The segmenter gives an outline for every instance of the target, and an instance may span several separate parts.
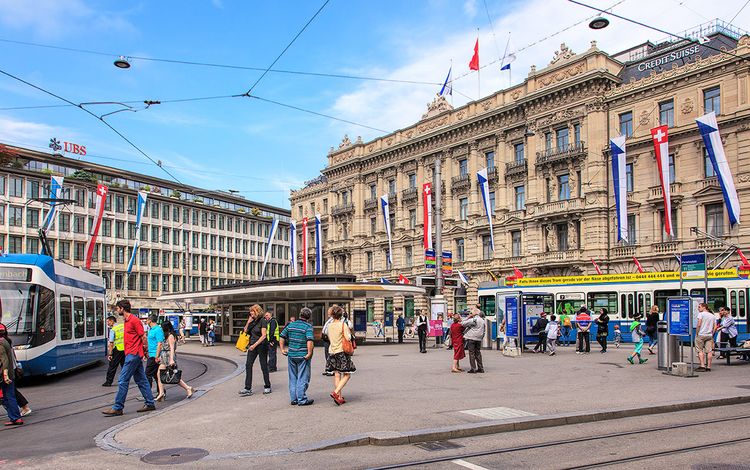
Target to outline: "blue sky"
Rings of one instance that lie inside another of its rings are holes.
[[[219,0],[160,1],[0,0],[0,39],[30,42],[109,53],[97,55],[26,46],[0,41],[0,68],[76,102],[175,99],[244,93],[262,72],[202,67],[133,59],[131,69],[121,71],[111,64],[120,55],[266,67],[321,5],[323,0],[263,2]],[[442,82],[452,59],[455,77],[466,73],[479,27],[481,64],[500,58],[510,33],[510,51],[517,51],[511,77],[496,66],[481,70],[481,95],[487,95],[500,88],[523,80],[532,64],[545,67],[562,41],[581,53],[596,39],[600,48],[612,53],[648,39],[658,41],[663,35],[612,18],[612,26],[596,33],[585,26],[592,12],[562,0],[450,0],[398,1],[332,0],[274,67],[280,69],[435,82]],[[288,207],[288,190],[317,175],[326,163],[328,148],[337,146],[344,134],[372,139],[380,132],[247,98],[162,104],[137,112],[120,112],[106,119],[184,182],[210,189],[235,189],[250,199]],[[257,96],[389,131],[416,123],[440,86],[402,84],[269,73],[253,92]],[[42,109],[0,110],[0,142],[46,150],[50,136],[86,145],[90,161],[164,177],[168,177],[95,119],[73,106]],[[745,1],[645,0],[589,0],[594,4],[634,18],[676,33],[717,17],[729,21],[741,8]],[[0,108],[61,104],[55,99],[5,77],[0,77]],[[475,74],[455,81],[454,106],[478,97]],[[732,22],[736,25],[750,25],[749,7]],[[100,114],[122,108],[102,105],[88,108]]]

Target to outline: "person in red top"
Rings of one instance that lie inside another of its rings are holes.
[[[142,324],[136,315],[131,315],[131,306],[129,300],[120,300],[115,306],[117,313],[124,317],[124,345],[125,361],[118,380],[118,390],[114,404],[111,408],[101,412],[107,416],[118,416],[122,415],[131,377],[134,379],[144,399],[145,405],[136,412],[146,412],[155,410],[155,402],[144,369],[142,360],[146,343],[146,338]]]

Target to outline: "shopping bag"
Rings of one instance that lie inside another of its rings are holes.
[[[235,347],[239,350],[243,352],[246,352],[249,346],[250,340],[250,336],[244,331],[242,331],[236,343]]]

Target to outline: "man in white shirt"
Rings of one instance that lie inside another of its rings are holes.
[[[714,340],[713,335],[716,323],[716,317],[708,308],[707,303],[700,303],[698,306],[699,313],[697,319],[695,346],[697,351],[700,365],[695,371],[711,371],[711,364],[713,357]]]
[[[426,353],[426,341],[428,326],[428,317],[423,314],[421,310],[418,310],[418,314],[416,318],[415,323],[419,339],[419,343],[420,353]]]

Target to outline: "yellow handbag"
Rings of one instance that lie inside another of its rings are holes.
[[[239,350],[243,352],[246,352],[250,343],[250,336],[244,331],[242,331],[236,343],[235,347]]]

